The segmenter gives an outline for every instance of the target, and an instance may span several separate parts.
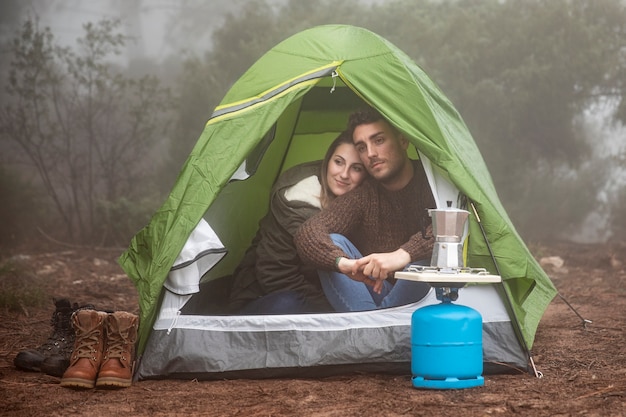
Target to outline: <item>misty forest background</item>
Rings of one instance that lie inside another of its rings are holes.
[[[124,247],[162,203],[210,115],[228,89],[255,60],[280,41],[300,31],[320,24],[341,23],[364,27],[391,41],[422,67],[452,101],[468,125],[486,161],[502,201],[521,235],[527,240],[574,239],[588,241],[624,240],[626,229],[626,99],[626,3],[621,0],[281,0],[178,1],[174,0],[49,0],[1,0],[0,17],[0,249],[50,239],[78,244]],[[57,33],[42,22],[63,7],[90,9],[96,3],[108,11],[99,16],[87,14],[78,38],[64,43],[66,33]],[[165,12],[160,28],[165,40],[158,56],[146,54],[144,46],[152,34],[132,31],[154,6]]]

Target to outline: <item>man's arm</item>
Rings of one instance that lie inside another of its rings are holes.
[[[429,224],[425,229],[425,236],[423,236],[421,231],[413,235],[408,242],[400,246],[400,248],[405,250],[410,256],[410,262],[426,259],[430,259],[433,249],[435,240],[433,235],[432,224]]]

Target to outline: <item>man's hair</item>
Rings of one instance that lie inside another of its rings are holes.
[[[349,116],[348,122],[348,126],[347,130],[352,134],[355,128],[360,125],[364,124],[368,124],[376,122],[380,120],[386,120],[379,111],[371,107],[366,107],[368,108],[361,109],[354,112]]]

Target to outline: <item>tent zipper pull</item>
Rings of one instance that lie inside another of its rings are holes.
[[[180,310],[178,310],[175,317],[170,325],[167,330],[167,334],[168,336],[171,332],[173,328],[177,324],[178,320],[179,317],[181,313]]]
[[[336,78],[339,76],[336,70],[333,70],[331,74],[331,77],[333,81],[333,85],[330,91],[331,94],[335,91],[336,87]]]

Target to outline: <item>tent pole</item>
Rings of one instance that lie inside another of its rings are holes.
[[[519,323],[514,314],[512,321],[514,323],[515,329],[520,338],[528,360],[532,368],[535,377],[541,378],[543,375],[536,367],[530,351],[524,337]],[[473,202],[470,200],[469,202],[479,226],[490,255],[495,266],[497,275],[501,276],[500,270],[485,230],[483,226],[480,218]],[[509,310],[514,313],[513,305],[504,286],[504,280],[500,284],[502,287]]]

